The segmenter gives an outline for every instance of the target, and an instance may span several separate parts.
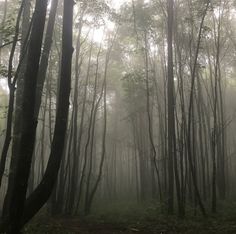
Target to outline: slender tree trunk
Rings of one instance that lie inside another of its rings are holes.
[[[196,198],[199,204],[201,211],[204,216],[206,216],[206,213],[204,205],[201,198],[197,183],[197,179],[195,175],[194,168],[193,156],[191,140],[191,132],[193,108],[194,89],[195,85],[195,78],[197,67],[197,63],[200,46],[201,39],[203,26],[205,18],[210,2],[211,1],[208,1],[205,7],[202,17],[198,34],[196,51],[195,54],[193,67],[191,77],[191,84],[190,95],[188,111],[188,124],[187,128],[188,134],[188,140],[187,145],[189,161],[191,175],[192,175],[193,184],[195,191]]]
[[[174,4],[173,0],[168,0],[168,54],[168,80],[167,84],[168,96],[168,187],[169,185],[168,192],[168,214],[173,214],[174,210],[174,147],[175,129],[174,108],[175,108],[174,99],[174,85],[173,64],[173,56],[172,43],[173,21],[173,12]]]
[[[79,76],[81,67],[81,63],[79,63],[80,52],[81,46],[81,35],[83,23],[82,21],[83,19],[83,12],[80,17],[79,26],[79,30],[77,38],[76,49],[75,70],[75,80],[74,91],[73,112],[72,116],[73,122],[73,155],[73,165],[72,169],[71,182],[70,191],[69,193],[70,195],[68,207],[68,211],[73,213],[73,208],[76,202],[75,200],[78,182],[79,174],[78,176],[79,169],[80,149],[80,144],[81,138],[79,141],[79,148],[78,145],[78,128],[77,124],[78,118],[78,106],[79,84]],[[79,133],[79,137],[81,134],[83,133]]]
[[[56,13],[57,12],[58,0],[52,0],[51,3],[51,5],[49,17],[46,32],[44,42],[44,47],[41,58],[38,76],[37,86],[36,99],[35,116],[37,117],[39,113],[42,97],[42,93],[44,85],[44,83],[46,78],[46,74],[48,66],[48,62],[50,51],[51,50],[53,33],[55,21]]]
[[[116,35],[115,35],[111,42],[111,44],[107,52],[105,61],[104,76],[103,87],[101,92],[103,92],[103,98],[104,118],[104,123],[102,141],[102,146],[101,159],[100,161],[98,175],[95,181],[95,183],[93,187],[92,186],[91,191],[87,199],[88,199],[85,205],[85,215],[89,214],[91,210],[92,203],[102,176],[104,162],[106,154],[107,149],[106,148],[107,128],[107,78],[108,66],[110,58],[110,54],[112,50],[114,41],[115,41]],[[94,119],[94,124],[95,122],[95,117]]]
[[[88,199],[90,191],[90,184],[92,173],[93,157],[94,141],[96,117],[97,112],[100,100],[101,100],[102,96],[102,91],[98,101],[96,104],[97,89],[98,81],[98,76],[99,62],[99,58],[101,51],[101,44],[97,55],[96,70],[95,74],[94,87],[94,91],[92,103],[92,108],[91,108],[89,124],[88,129],[88,134],[86,143],[85,148],[85,152],[84,154],[86,158],[87,156],[89,143],[90,143],[90,147],[89,160],[90,158],[89,167],[87,181],[85,196],[85,213],[89,204],[88,203]],[[103,92],[103,87],[102,90]],[[90,142],[91,140],[91,144]]]
[[[91,42],[89,54],[89,59],[88,64],[86,77],[84,86],[84,90],[82,108],[81,117],[79,130],[78,143],[78,156],[80,155],[81,151],[81,145],[84,121],[85,111],[87,95],[88,82],[90,71],[91,60],[93,45]],[[85,172],[87,165],[87,155],[85,155],[84,160],[84,162],[82,168],[81,176],[79,180],[78,195],[78,199],[76,205],[76,210],[79,206],[83,190],[83,186],[85,174]]]
[[[147,36],[147,32],[145,31],[145,72],[146,80],[145,78],[146,92],[146,103],[148,122],[148,129],[149,139],[151,147],[152,154],[151,159],[151,163],[155,164],[154,165],[157,176],[158,184],[159,188],[160,202],[162,199],[162,193],[160,179],[160,175],[156,160],[157,156],[156,148],[155,145],[153,137],[153,130],[151,114],[150,107],[150,96],[149,77],[149,73],[148,68],[149,70],[148,61],[148,47]]]
[[[9,58],[8,69],[8,75],[7,73],[9,92],[9,98],[8,107],[7,122],[6,133],[2,151],[1,155],[0,168],[0,188],[2,183],[2,178],[4,173],[6,161],[8,151],[12,137],[11,135],[12,131],[13,114],[14,108],[15,91],[16,87],[15,86],[17,77],[15,76],[13,80],[12,79],[13,65],[13,61],[19,34],[21,16],[24,8],[25,1],[22,1],[18,14],[16,24],[15,33],[13,41],[12,47]],[[7,2],[4,3],[7,4]]]
[[[8,0],[5,0],[4,2],[4,6],[3,17],[1,22],[1,26],[0,26],[2,29],[5,23],[6,19],[6,18],[8,7]],[[1,63],[1,56],[2,58],[1,49],[3,39],[1,34],[0,37],[0,65]]]

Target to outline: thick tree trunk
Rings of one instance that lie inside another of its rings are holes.
[[[63,153],[65,138],[67,127],[67,123],[69,108],[70,85],[71,83],[71,68],[73,48],[72,47],[72,32],[73,16],[73,12],[74,0],[65,0],[64,3],[63,23],[62,46],[61,75],[60,73],[60,84],[56,118],[55,128],[52,142],[52,146],[50,155],[46,170],[43,179],[39,185],[26,201],[22,220],[21,221],[21,225],[23,225],[31,219],[48,200],[53,190],[53,188],[56,182],[59,169]]]
[[[25,85],[24,93],[23,116],[23,128],[22,138],[20,142],[20,164],[16,174],[18,177],[13,178],[14,188],[10,197],[10,217],[2,228],[7,228],[9,234],[18,234],[23,225],[33,217],[49,198],[56,180],[61,160],[64,145],[65,135],[67,127],[67,121],[69,106],[70,87],[71,75],[71,62],[73,49],[72,46],[72,32],[73,10],[74,1],[65,1],[64,8],[63,33],[62,40],[62,56],[60,82],[60,86],[57,112],[55,128],[51,152],[45,174],[40,184],[25,202],[25,197],[27,186],[27,180],[29,176],[29,171],[31,163],[31,158],[33,149],[36,124],[34,112],[35,102],[35,91],[37,82],[37,72],[39,64],[39,58],[41,47],[42,38],[47,6],[47,1],[37,0],[36,7],[35,20],[33,25],[27,65]],[[32,63],[34,60],[34,67]],[[29,122],[25,123],[27,119]]]
[[[30,39],[29,46],[26,69],[24,83],[23,101],[22,110],[22,121],[21,138],[19,142],[19,148],[18,155],[16,161],[16,169],[14,173],[9,177],[9,188],[13,189],[8,189],[5,201],[9,201],[9,207],[8,204],[4,204],[5,208],[9,209],[9,225],[6,233],[12,234],[20,233],[21,226],[21,222],[28,184],[28,180],[31,166],[32,154],[33,154],[36,131],[37,122],[34,115],[35,101],[37,78],[41,49],[44,27],[46,15],[47,5],[47,0],[38,0],[36,3],[34,17]]]

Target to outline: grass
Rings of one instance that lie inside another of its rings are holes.
[[[119,202],[107,205],[102,204],[95,206],[92,214],[86,217],[76,217],[70,218],[60,217],[54,218],[50,217],[44,212],[37,216],[26,228],[24,234],[72,234],[79,233],[83,234],[92,233],[96,234],[129,233],[141,233],[150,234],[154,233],[163,234],[196,234],[206,234],[211,233],[217,234],[236,233],[236,203],[228,203],[220,204],[220,210],[224,211],[214,215],[210,215],[206,218],[203,218],[200,214],[194,215],[194,211],[188,206],[187,214],[185,219],[181,219],[176,216],[168,216],[162,212],[163,208],[158,203],[151,202],[140,204],[132,202]]]

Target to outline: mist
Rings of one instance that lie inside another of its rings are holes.
[[[236,233],[236,135],[236,79],[236,6],[235,1],[157,0],[108,1],[100,0],[91,1],[53,0],[0,0],[0,209],[0,233],[14,234],[25,233],[173,233]]]

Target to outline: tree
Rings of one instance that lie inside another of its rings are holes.
[[[167,84],[168,94],[168,179],[169,183],[168,200],[168,212],[169,214],[173,214],[174,210],[174,158],[176,154],[175,149],[175,115],[174,111],[175,107],[174,98],[174,84],[173,63],[173,54],[172,43],[173,21],[173,10],[174,4],[173,0],[169,0],[168,3],[168,80]]]
[[[8,213],[9,224],[7,229],[7,233],[20,233],[21,218],[22,216],[26,196],[28,181],[30,171],[32,155],[33,153],[35,138],[37,122],[34,115],[35,99],[37,76],[41,51],[42,40],[47,8],[47,1],[36,1],[34,20],[32,27],[32,30],[30,38],[24,84],[23,103],[22,110],[22,134],[19,143],[19,148],[16,167],[9,177],[8,189],[4,204],[4,215]]]
[[[35,19],[32,28],[29,47],[23,100],[22,132],[22,136],[20,141],[19,154],[16,171],[14,177],[12,175],[11,182],[13,184],[12,191],[8,191],[5,201],[5,209],[9,208],[9,214],[2,228],[7,230],[7,233],[20,233],[22,226],[36,214],[49,198],[56,180],[61,160],[64,144],[69,106],[71,71],[71,62],[73,49],[72,46],[72,30],[73,8],[74,4],[73,1],[65,1],[64,4],[63,30],[62,41],[62,59],[61,66],[60,85],[57,114],[54,135],[51,152],[46,171],[41,183],[26,201],[27,183],[29,176],[35,136],[36,126],[35,114],[34,110],[35,106],[36,87],[37,81],[37,71],[39,67],[39,60],[45,20],[47,5],[47,1],[37,1],[35,8]],[[37,34],[41,31],[40,38]]]

